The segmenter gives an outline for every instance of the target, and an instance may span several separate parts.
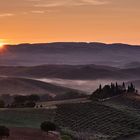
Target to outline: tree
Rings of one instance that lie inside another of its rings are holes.
[[[28,100],[31,102],[36,102],[40,100],[40,97],[37,95],[33,94],[28,96]]]
[[[36,103],[34,102],[30,102],[32,101],[28,102],[25,104],[25,107],[31,107],[31,108],[35,107]]]
[[[124,82],[123,81],[122,88],[124,91],[125,93],[126,91],[126,87]]]
[[[40,100],[40,97],[37,95],[33,94],[31,95],[18,95],[14,97],[14,102],[12,103],[12,107],[35,107],[36,102]]]
[[[4,108],[5,106],[5,102],[2,100],[0,100],[0,108]]]
[[[7,139],[9,137],[10,133],[10,132],[9,128],[8,128],[4,126],[0,126],[0,140],[1,140],[6,137]]]
[[[102,90],[102,85],[100,83],[99,88],[100,93]]]
[[[27,101],[27,96],[17,95],[14,97],[14,102],[18,104],[18,103],[22,104],[20,103],[25,103],[26,99]]]
[[[128,85],[128,88],[127,92],[130,93],[135,93],[136,91],[135,86],[131,83],[129,87]]]
[[[51,131],[55,131],[56,129],[56,125],[52,122],[48,121],[44,121],[46,122],[41,123],[40,127],[42,131],[49,133],[47,132]]]

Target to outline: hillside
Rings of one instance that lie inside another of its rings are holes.
[[[102,102],[76,102],[64,104],[64,102],[58,104],[57,108],[53,109],[48,109],[44,108],[38,109],[26,109],[1,109],[0,114],[0,124],[3,124],[9,127],[23,127],[28,129],[29,128],[39,128],[41,122],[45,120],[54,120],[57,125],[62,129],[62,132],[70,135],[74,138],[81,139],[89,139],[91,138],[97,140],[119,140],[118,138],[122,138],[121,140],[123,140],[123,136],[131,135],[135,134],[140,133],[140,113],[138,108],[137,107],[139,106],[134,106],[134,102],[133,101],[130,105],[131,97],[131,96],[139,100],[138,96],[133,96],[133,94],[129,94],[130,96],[124,96],[122,101],[121,96],[107,100]],[[21,130],[22,132],[20,133],[24,134],[23,130]],[[51,105],[51,102],[47,103]],[[54,104],[53,103],[52,101],[52,107]],[[29,135],[31,138],[31,133]],[[19,133],[17,133],[20,137]]]
[[[128,94],[123,94],[109,99],[104,101],[105,102],[101,102],[104,104],[108,106],[110,106],[116,109],[120,109],[119,110],[130,112],[129,113],[134,115],[134,113],[136,117],[138,115],[140,116],[139,112],[140,104],[140,96],[137,94],[130,93]]]
[[[11,66],[0,66],[0,75],[3,76],[27,77],[40,78],[51,78],[70,79],[80,79],[87,80],[94,79],[92,80],[99,79],[113,79],[117,80],[121,79],[123,80],[128,79],[140,79],[140,75],[139,70],[140,72],[140,67],[136,68],[121,69],[113,67],[101,65],[95,65],[91,64],[93,65],[45,65],[25,67],[26,66],[15,66],[17,67]]]
[[[61,126],[63,128],[67,128],[66,132],[72,134],[76,137],[80,139],[80,138],[87,139],[91,138],[96,140],[100,139],[107,140],[116,140],[117,138],[136,133],[136,132],[140,132],[140,118],[124,111],[119,110],[114,108],[113,107],[104,105],[101,103],[93,102],[95,103],[87,103],[75,104],[59,105],[56,113],[57,113],[55,120],[57,124]]]
[[[140,67],[140,62],[136,61],[132,62],[131,62],[125,65],[124,64],[124,68],[136,68]]]
[[[52,96],[56,95],[60,95],[69,91],[77,91],[69,88],[68,88],[55,85],[39,81],[35,80],[28,79],[22,78],[6,77],[1,77],[0,80],[0,92],[1,96],[3,94],[8,94],[12,95],[21,94],[19,95],[23,94],[25,95],[32,94],[36,94],[40,95],[47,94]]]

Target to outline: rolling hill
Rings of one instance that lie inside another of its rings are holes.
[[[61,95],[67,92],[72,91],[78,91],[76,90],[60,86],[55,85],[48,83],[43,82],[35,80],[23,78],[6,77],[1,77],[0,80],[0,92],[1,96],[2,94],[19,95],[24,95],[35,94],[42,95],[47,94],[51,96],[60,95]]]
[[[113,67],[101,65],[41,65],[39,66],[28,66],[30,67],[24,66],[0,66],[0,75],[3,76],[27,77],[42,78],[51,78],[70,79],[81,79],[85,80],[92,79],[92,80],[99,79],[113,79],[117,80],[122,79],[122,80],[129,79],[139,79],[140,77],[140,72],[139,74],[140,68],[140,67],[137,68],[121,69]]]

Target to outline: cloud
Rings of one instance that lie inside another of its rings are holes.
[[[13,0],[13,2],[10,1],[12,0],[3,0],[5,1],[0,1],[0,10],[1,8],[0,18],[5,17],[9,17],[16,16],[18,14],[24,15],[31,14],[45,14],[49,12],[45,10],[54,11],[54,9],[52,10],[51,8],[61,7],[78,6],[84,6],[89,5],[94,6],[107,4],[109,0],[23,0],[21,1],[17,0]],[[48,9],[43,10],[45,9],[42,10],[43,7]],[[5,10],[10,12],[6,13],[5,13]]]
[[[68,3],[65,1],[58,1],[60,2],[56,1],[58,2],[53,1],[55,2],[42,3],[40,3],[33,6],[38,7],[57,7],[66,5]]]
[[[31,11],[31,13],[36,14],[44,14],[46,12],[44,11],[39,10],[41,11],[38,10],[34,10],[36,11]]]
[[[56,0],[58,1],[54,0],[50,0],[52,1],[48,1],[47,3],[42,1],[41,3],[41,1],[37,4],[33,5],[36,7],[49,7],[47,8],[52,7],[68,6],[79,6],[94,5],[103,5],[108,3],[108,1],[106,0],[58,0],[60,1]]]
[[[103,0],[81,0],[83,3],[93,5],[101,5],[108,4],[108,1],[106,0],[107,1]]]
[[[42,0],[28,0],[26,1],[37,2]]]
[[[10,17],[15,15],[12,13],[2,13],[1,12],[0,17]]]

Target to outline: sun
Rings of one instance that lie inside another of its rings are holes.
[[[0,42],[0,49],[3,49],[4,47],[4,43]]]
[[[0,39],[0,49],[3,49],[5,45],[5,42],[4,41]]]

